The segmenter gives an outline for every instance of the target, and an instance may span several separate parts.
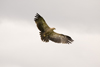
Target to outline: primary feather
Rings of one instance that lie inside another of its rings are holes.
[[[42,17],[37,13],[34,19],[37,25],[38,29],[42,32],[44,32],[48,30],[49,28],[50,30],[50,28]]]
[[[49,40],[50,40],[57,43],[67,43],[68,44],[73,42],[73,39],[69,36],[57,33],[53,31],[55,28],[50,28],[47,24],[43,18],[44,17],[42,17],[37,13],[34,19],[36,23],[39,30],[40,30],[41,40],[45,42],[49,42]]]

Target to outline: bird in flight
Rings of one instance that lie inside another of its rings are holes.
[[[56,28],[50,28],[47,24],[43,17],[41,16],[37,13],[34,19],[35,23],[36,23],[37,27],[40,31],[40,36],[42,41],[47,42],[49,42],[49,40],[54,41],[52,42],[58,43],[69,44],[73,42],[74,41],[70,36],[61,34],[54,32],[54,29]]]

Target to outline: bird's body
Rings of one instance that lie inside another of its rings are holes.
[[[53,31],[55,28],[50,28],[47,24],[43,18],[44,17],[42,17],[37,13],[34,20],[35,20],[36,23],[39,30],[40,30],[41,40],[45,42],[49,42],[49,40],[50,40],[57,43],[65,43],[69,44],[69,43],[73,42],[72,38],[69,36],[57,33]]]

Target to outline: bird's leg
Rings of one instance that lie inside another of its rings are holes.
[[[53,29],[50,29],[44,32],[43,35],[44,37],[50,34],[50,31],[53,31],[54,27]]]
[[[46,33],[46,32],[44,32],[43,35],[44,38]]]
[[[48,31],[47,31],[43,33],[44,38],[47,34],[48,36]]]
[[[43,36],[45,37],[45,33]]]

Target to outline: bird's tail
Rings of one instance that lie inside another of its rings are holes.
[[[48,36],[44,35],[44,32],[40,32],[41,40],[45,42],[49,42],[49,40]]]

